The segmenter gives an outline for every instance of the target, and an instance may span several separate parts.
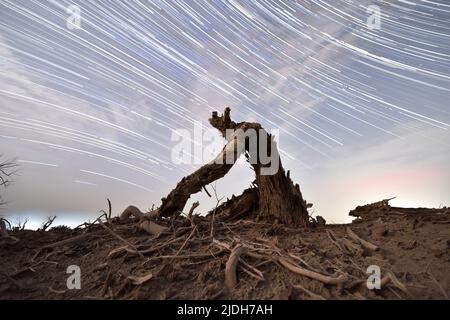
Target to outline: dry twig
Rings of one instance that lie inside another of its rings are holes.
[[[178,256],[180,252],[181,252],[193,235],[197,230],[197,226],[195,226],[192,230],[192,231],[186,239],[185,241],[176,253],[175,256]]]

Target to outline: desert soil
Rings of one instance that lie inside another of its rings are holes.
[[[97,223],[73,230],[61,227],[45,231],[10,231],[9,235],[20,240],[0,239],[0,299],[447,299],[450,295],[450,213],[448,209],[396,209],[388,206],[382,210],[370,210],[350,224],[317,226],[313,228],[290,229],[280,225],[261,223],[245,220],[227,223],[216,220],[211,238],[211,218],[197,216],[191,221],[181,217],[171,224],[169,231],[157,236],[150,236],[130,223],[124,223],[114,219],[101,225]],[[237,283],[235,287],[225,285],[225,276],[230,253],[237,246],[245,249],[232,273],[237,274]],[[79,266],[81,274],[81,289],[68,289],[66,283],[69,276],[66,269],[71,265]],[[378,266],[381,272],[382,288],[370,290],[367,286],[368,266]],[[376,247],[372,247],[350,236],[348,227],[358,236]],[[326,279],[321,281],[311,278],[310,272]],[[289,270],[289,265],[298,271]]]

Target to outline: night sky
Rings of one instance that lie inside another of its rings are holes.
[[[194,138],[195,124],[201,122],[205,131],[209,128],[208,119],[212,111],[231,107],[233,121],[259,121],[268,131],[277,130],[283,165],[299,185],[306,200],[313,203],[314,213],[324,216],[328,222],[349,222],[348,211],[358,205],[395,196],[394,205],[436,207],[450,204],[450,5],[447,1],[213,1],[143,1],[70,1],[0,0],[0,151],[4,158],[16,158],[19,168],[14,184],[1,192],[7,203],[0,213],[13,221],[31,217],[30,227],[38,226],[48,215],[58,215],[57,224],[76,225],[98,216],[110,197],[115,215],[132,203],[144,211],[160,201],[180,179],[212,158],[206,156],[186,164],[175,164],[172,154],[178,132],[183,129],[192,133],[192,148],[220,149],[223,142],[213,144]],[[215,184],[219,197],[240,194],[253,179],[250,166],[241,160],[226,177]],[[380,8],[380,28],[369,29],[367,21],[371,14],[366,8],[372,4]],[[191,198],[201,202],[198,212],[206,212],[217,202],[203,192]],[[80,10],[80,28],[69,28],[67,24],[71,14],[66,8],[75,4]]]

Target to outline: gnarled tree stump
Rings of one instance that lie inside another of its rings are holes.
[[[261,221],[278,222],[295,227],[306,227],[309,223],[309,218],[306,202],[303,198],[298,184],[294,185],[288,174],[283,169],[276,144],[272,136],[265,131],[259,123],[242,122],[236,123],[230,119],[230,109],[226,108],[222,116],[218,117],[217,112],[213,112],[212,116],[209,120],[210,124],[217,129],[228,141],[220,153],[214,160],[200,168],[189,176],[184,177],[170,193],[167,197],[162,199],[162,204],[158,210],[160,215],[165,217],[180,213],[191,195],[200,191],[205,186],[226,175],[240,156],[244,154],[256,173],[255,187],[245,190],[243,194],[228,201],[220,206],[216,212],[223,218],[227,220],[249,217]],[[261,158],[260,150],[264,145],[264,140],[270,159],[278,159],[278,166],[270,172],[273,163]],[[259,133],[257,137],[256,149],[251,147],[251,143],[246,135],[250,130],[255,130]],[[232,156],[233,162],[225,161]]]

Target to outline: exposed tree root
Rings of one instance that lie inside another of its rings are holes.
[[[407,288],[395,275],[395,274],[390,271],[389,271],[386,276],[381,279],[381,285],[382,287],[386,285],[390,282],[396,287],[406,294],[408,295],[406,296],[412,297],[412,295],[410,291]]]
[[[125,222],[132,216],[138,219],[142,219],[144,215],[137,207],[131,205],[125,209],[120,216],[120,220],[121,222]]]
[[[109,223],[99,221],[90,225],[87,234],[80,230],[78,236],[54,242],[41,248],[46,249],[65,247],[64,250],[52,250],[44,257],[34,260],[40,253],[31,258],[31,262],[8,276],[14,280],[4,277],[9,286],[16,287],[14,283],[31,275],[36,275],[49,265],[62,264],[60,257],[77,252],[84,269],[94,261],[100,261],[91,268],[92,276],[101,279],[96,298],[140,298],[139,289],[145,290],[160,286],[161,279],[182,285],[205,285],[205,293],[209,298],[219,294],[220,281],[224,280],[224,285],[228,290],[220,291],[229,298],[257,287],[271,291],[271,286],[284,283],[299,292],[290,293],[306,299],[345,298],[369,299],[382,297],[399,298],[413,298],[417,287],[391,272],[386,273],[388,260],[379,261],[384,274],[381,289],[370,291],[366,286],[367,276],[365,266],[373,264],[373,256],[357,254],[357,250],[367,249],[358,238],[342,235],[346,227],[321,229],[320,245],[310,240],[319,241],[313,236],[316,231],[298,232],[293,237],[287,236],[292,230],[281,225],[244,220],[225,222],[219,214],[216,218],[214,238],[210,236],[211,218],[191,214],[191,221],[188,216],[181,215],[172,219],[153,217],[158,224],[167,229],[158,237],[147,237],[134,229],[142,222],[154,222],[145,218],[141,219],[131,214],[122,222],[113,217]],[[94,260],[90,259],[98,248],[97,242],[91,239],[101,239],[107,242],[102,253]],[[440,286],[421,288],[443,298],[447,292]],[[48,294],[62,296],[67,294],[50,290]],[[410,277],[407,281],[416,281],[421,279]],[[175,294],[164,298],[176,298]],[[45,289],[54,284],[47,283]]]
[[[136,277],[138,276],[128,276],[127,279],[130,280],[133,285],[140,285],[148,281],[153,278],[153,274],[152,273],[148,273],[147,275]]]
[[[157,237],[161,235],[162,233],[167,231],[169,229],[168,228],[157,224],[151,221],[147,220],[144,221],[139,224],[139,226],[140,228],[148,233],[148,234],[153,235]]]
[[[347,248],[338,241],[336,236],[333,231],[332,231],[329,229],[324,230],[326,231],[327,235],[330,240],[340,251],[344,253],[349,254],[350,252]]]
[[[234,289],[238,283],[236,270],[239,259],[242,254],[244,254],[247,249],[242,245],[238,244],[231,252],[230,256],[226,264],[225,271],[225,285],[230,289]]]
[[[197,230],[197,226],[194,226],[193,230],[192,228],[192,231],[186,239],[182,245],[178,250],[175,255],[176,256],[180,255],[179,254],[184,248],[194,234]]]
[[[264,281],[265,279],[263,273],[255,267],[254,267],[245,261],[244,259],[240,258],[239,261],[241,264],[242,270],[251,276],[255,278],[260,281]]]
[[[140,253],[138,251],[135,246],[126,240],[115,232],[109,228],[104,224],[100,222],[99,224],[107,231],[112,235],[122,242],[128,245],[129,247],[138,252],[138,256],[139,254],[143,259],[143,255]]]
[[[325,284],[338,285],[342,285],[347,279],[346,277],[342,275],[337,277],[332,277],[320,274],[306,269],[292,263],[287,260],[287,259],[280,257],[277,261],[284,267],[289,270],[291,271],[310,278],[313,279],[317,280]]]
[[[347,233],[349,236],[351,238],[362,245],[365,248],[371,251],[377,251],[381,249],[377,246],[361,238],[355,233],[352,231],[350,227],[347,227],[346,229]]]
[[[56,248],[57,247],[75,243],[80,242],[81,242],[94,235],[92,234],[86,233],[88,234],[83,234],[75,236],[74,237],[62,240],[55,243],[53,243],[46,245],[41,248],[42,249]]]
[[[300,285],[294,285],[293,288],[298,289],[306,293],[314,300],[326,300],[322,295],[316,294]]]
[[[168,230],[168,228],[160,225],[150,220],[150,219],[158,217],[159,213],[156,211],[152,211],[148,213],[142,213],[137,207],[133,206],[129,206],[124,210],[120,216],[120,221],[125,222],[132,217],[136,217],[139,221],[139,228],[144,231],[151,235],[153,235],[157,237]]]

